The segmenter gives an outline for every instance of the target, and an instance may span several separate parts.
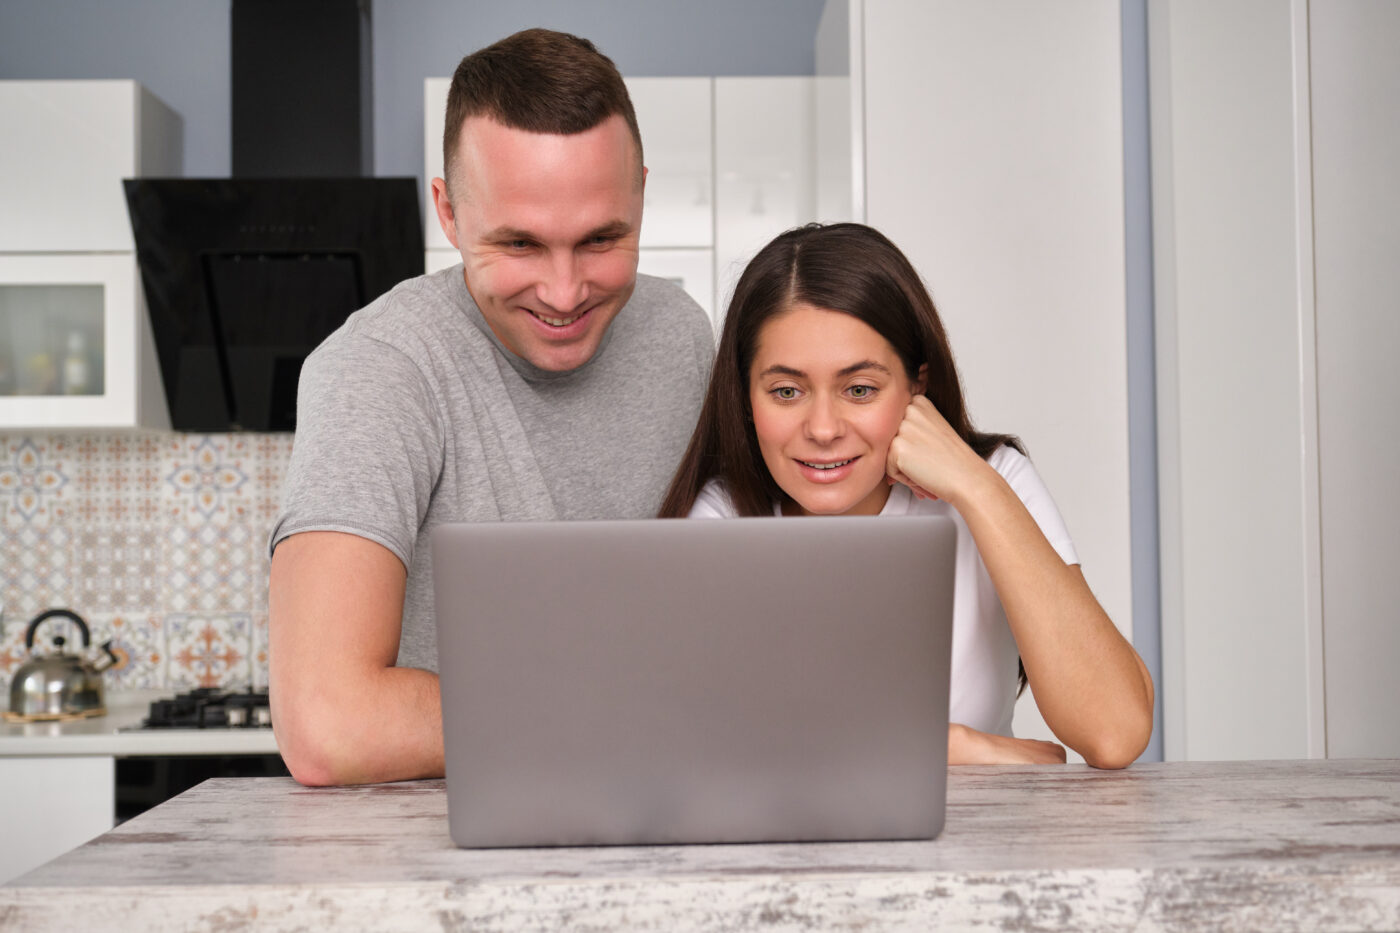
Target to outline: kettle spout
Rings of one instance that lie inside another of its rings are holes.
[[[125,660],[124,653],[120,654],[113,650],[110,638],[99,647],[107,657],[98,660],[92,667],[93,673],[100,673],[116,665],[120,668]]]

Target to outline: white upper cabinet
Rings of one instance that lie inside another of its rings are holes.
[[[0,81],[0,122],[5,134],[0,150],[0,430],[102,427],[169,427],[169,418],[140,284],[122,180],[133,177],[178,175],[181,171],[181,124],[178,116],[141,86],[130,80],[96,81]]]
[[[706,77],[630,78],[626,80],[642,136],[645,163],[647,167],[641,247],[710,248],[714,243],[713,175],[712,164],[712,80]]]
[[[443,138],[446,102],[451,78],[426,78],[424,84],[424,223],[425,247],[428,252],[427,272],[432,272],[441,267],[460,261],[441,228],[436,214],[431,187],[432,179],[443,176]],[[448,263],[445,257],[440,257],[434,262],[434,250],[454,251],[454,257]]]
[[[121,179],[181,174],[180,117],[138,84],[129,80],[77,81],[0,81],[0,123],[5,129],[5,143],[0,146],[0,252],[131,252],[134,248]]]

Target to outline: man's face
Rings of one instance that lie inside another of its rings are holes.
[[[434,201],[444,233],[462,255],[467,287],[499,341],[519,356],[546,371],[567,371],[583,365],[594,355],[608,326],[629,299],[635,285],[643,195],[635,145],[624,118],[614,115],[588,131],[571,135],[538,134],[506,127],[484,116],[463,121],[450,200],[443,179],[433,179]]]

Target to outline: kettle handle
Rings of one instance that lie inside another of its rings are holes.
[[[39,625],[48,619],[57,616],[66,617],[77,625],[81,633],[83,647],[88,647],[90,643],[90,634],[88,626],[82,618],[68,609],[56,608],[45,611],[30,622],[25,635],[25,646],[27,650],[32,650],[34,646],[34,636]]]

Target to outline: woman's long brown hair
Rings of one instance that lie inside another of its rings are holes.
[[[920,277],[903,253],[877,230],[859,223],[812,224],[783,232],[760,251],[742,273],[726,316],[711,377],[696,429],[659,512],[660,517],[685,517],[709,479],[720,478],[739,516],[772,515],[774,504],[787,498],[764,465],[753,426],[749,398],[749,370],[764,323],[799,304],[850,314],[870,326],[893,346],[912,382],[924,364],[928,366],[925,394],[964,441],[985,460],[1002,444],[1026,452],[1014,435],[978,433],[969,421],[957,368],[940,317]]]

